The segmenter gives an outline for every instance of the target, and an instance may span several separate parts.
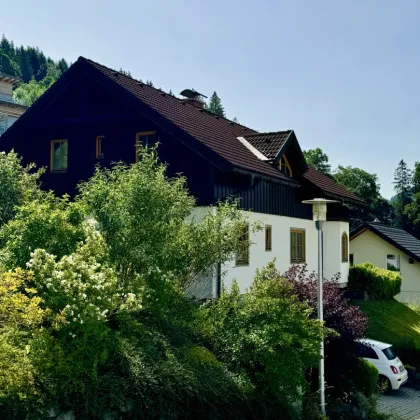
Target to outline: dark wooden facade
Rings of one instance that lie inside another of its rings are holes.
[[[68,193],[73,197],[77,192],[77,185],[80,181],[88,179],[93,173],[95,165],[109,166],[112,162],[123,161],[129,164],[135,162],[136,150],[136,133],[155,131],[159,144],[159,158],[168,165],[168,176],[174,176],[180,173],[186,176],[189,190],[196,197],[198,206],[210,205],[229,197],[239,197],[241,207],[246,210],[264,213],[308,219],[312,218],[310,206],[302,204],[302,200],[322,196],[322,191],[299,177],[298,173],[290,183],[265,177],[246,171],[227,171],[205,155],[205,149],[198,153],[188,145],[188,136],[182,142],[178,132],[176,136],[162,124],[156,124],[156,114],[149,118],[147,106],[140,111],[127,100],[104,86],[102,81],[87,73],[82,80],[76,77],[68,79],[61,89],[56,88],[56,93],[34,105],[34,110],[0,144],[1,150],[9,150],[13,149],[23,157],[25,163],[35,162],[38,166],[48,168],[42,180],[44,188],[53,190],[60,194]],[[68,167],[66,172],[50,172],[51,140],[66,139],[68,143]],[[332,205],[329,211],[330,219],[348,219],[347,211],[340,205]],[[103,159],[96,159],[96,136],[103,136]],[[289,155],[293,156],[293,149]]]

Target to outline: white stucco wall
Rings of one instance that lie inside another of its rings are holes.
[[[317,271],[318,267],[318,245],[317,232],[314,221],[310,220],[252,212],[244,212],[250,224],[257,222],[263,225],[272,225],[272,251],[265,251],[265,229],[249,234],[252,244],[250,248],[249,265],[236,266],[235,259],[222,265],[223,283],[225,287],[230,288],[233,278],[237,280],[241,291],[245,291],[252,283],[256,270],[262,267],[275,258],[277,268],[283,273],[291,267],[290,256],[290,228],[304,229],[306,233],[306,260],[308,272]],[[340,283],[346,284],[348,276],[348,263],[341,263],[341,233],[350,231],[347,222],[325,222],[323,227],[324,235],[324,277],[330,280],[336,273],[341,272]],[[206,207],[199,207],[194,210],[193,216],[198,220],[210,209]]]
[[[349,262],[342,262],[342,257],[341,238],[344,231],[349,239],[349,222],[326,222],[323,227],[324,247],[324,276],[326,279],[330,279],[338,273],[340,273],[340,282],[344,287],[347,282],[349,271]]]
[[[400,255],[400,271],[402,278],[401,294],[397,298],[403,301],[420,301],[420,263],[415,261],[412,265],[409,262],[409,257],[404,253],[375,234],[368,230],[350,241],[350,253],[353,254],[354,264],[366,262],[370,262],[381,268],[386,268],[386,258],[387,254]]]

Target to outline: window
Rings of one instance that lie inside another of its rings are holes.
[[[284,155],[283,155],[280,160],[279,163],[279,167],[280,171],[291,177],[292,177],[292,170],[288,160],[286,156]]]
[[[291,246],[291,263],[304,263],[306,260],[306,253],[305,246],[306,248],[305,239],[305,230],[299,229],[291,229],[291,238],[290,242]]]
[[[270,225],[266,225],[265,228],[265,250],[267,251],[271,251],[272,249],[272,228]]]
[[[387,254],[387,269],[392,271],[396,271],[399,272],[400,270],[400,256],[398,255]]]
[[[68,160],[68,140],[52,140],[51,142],[50,171],[63,172],[67,170]]]
[[[375,359],[379,359],[379,358],[375,350],[370,346],[359,342],[358,344],[357,342],[357,353],[358,357],[364,358]]]
[[[106,136],[97,136],[96,139],[96,157],[97,159],[101,159],[104,158],[103,148],[103,144],[105,137]]]
[[[341,242],[342,258],[342,262],[348,262],[348,237],[346,232],[344,232],[342,233]]]
[[[246,224],[243,227],[243,233],[241,237],[240,242],[239,248],[236,255],[236,265],[248,265],[249,263],[249,226],[250,225]]]
[[[350,266],[353,266],[354,264],[354,254],[350,254],[349,257],[349,262]]]
[[[388,360],[393,360],[397,357],[394,352],[393,349],[393,347],[391,346],[381,351],[384,353]]]
[[[147,132],[140,132],[136,134],[136,142],[135,146],[136,150],[136,162],[140,161],[139,160],[139,151],[140,147],[149,148],[147,147],[152,147],[155,145],[156,141],[156,132],[154,131],[151,131]]]

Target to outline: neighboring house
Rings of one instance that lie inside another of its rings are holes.
[[[13,88],[15,84],[20,80],[16,78],[2,73],[0,73],[0,136],[25,112],[27,108],[24,106],[14,103],[13,98]]]
[[[419,240],[404,230],[399,228],[391,227],[378,223],[371,222],[363,224],[351,232],[350,241],[350,264],[357,264],[365,262],[370,262],[379,267],[401,272],[402,284],[401,293],[398,298],[404,301],[416,300],[420,299],[420,240]]]
[[[265,228],[251,236],[252,246],[229,263],[211,273],[205,287],[200,293],[209,296],[219,295],[222,276],[227,287],[236,276],[242,291],[250,285],[256,270],[276,257],[279,270],[285,271],[293,264],[307,264],[310,271],[317,270],[317,233],[312,217],[311,206],[302,204],[302,200],[322,197],[336,199],[337,203],[329,206],[328,219],[324,227],[324,275],[328,278],[341,272],[341,282],[345,286],[348,276],[348,210],[343,204],[360,205],[364,202],[328,177],[307,166],[296,136],[293,130],[265,133],[259,133],[245,126],[215,115],[205,110],[200,95],[191,90],[183,90],[184,99],[179,99],[90,60],[81,57],[0,139],[0,149],[9,151],[13,148],[22,155],[25,163],[34,162],[49,169],[43,177],[44,188],[53,189],[58,193],[74,194],[76,183],[92,176],[95,164],[108,165],[113,161],[135,162],[138,158],[137,149],[139,145],[152,145],[159,141],[158,152],[161,160],[167,163],[169,177],[181,172],[186,176],[189,190],[196,197],[197,205],[193,215],[198,218],[212,209],[212,205],[229,197],[239,197],[241,208],[247,213],[250,222],[261,221]],[[244,238],[251,233],[246,228]]]

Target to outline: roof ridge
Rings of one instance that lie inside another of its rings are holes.
[[[184,104],[197,109],[199,112],[207,109],[204,108],[200,109],[189,103],[182,100],[174,95],[170,95],[169,93],[162,90],[153,86],[148,85],[147,83],[130,76],[119,71],[104,65],[89,58],[84,57],[79,55],[78,61],[84,61],[104,68],[112,72],[116,72],[122,76],[132,80],[138,83],[142,83],[149,88],[153,89],[160,93],[164,93],[169,96]],[[207,110],[207,111],[209,115],[213,116],[218,119],[222,119],[228,121],[229,123],[237,125],[253,132],[257,134],[258,131],[249,127],[234,121],[226,117],[217,115]]]

